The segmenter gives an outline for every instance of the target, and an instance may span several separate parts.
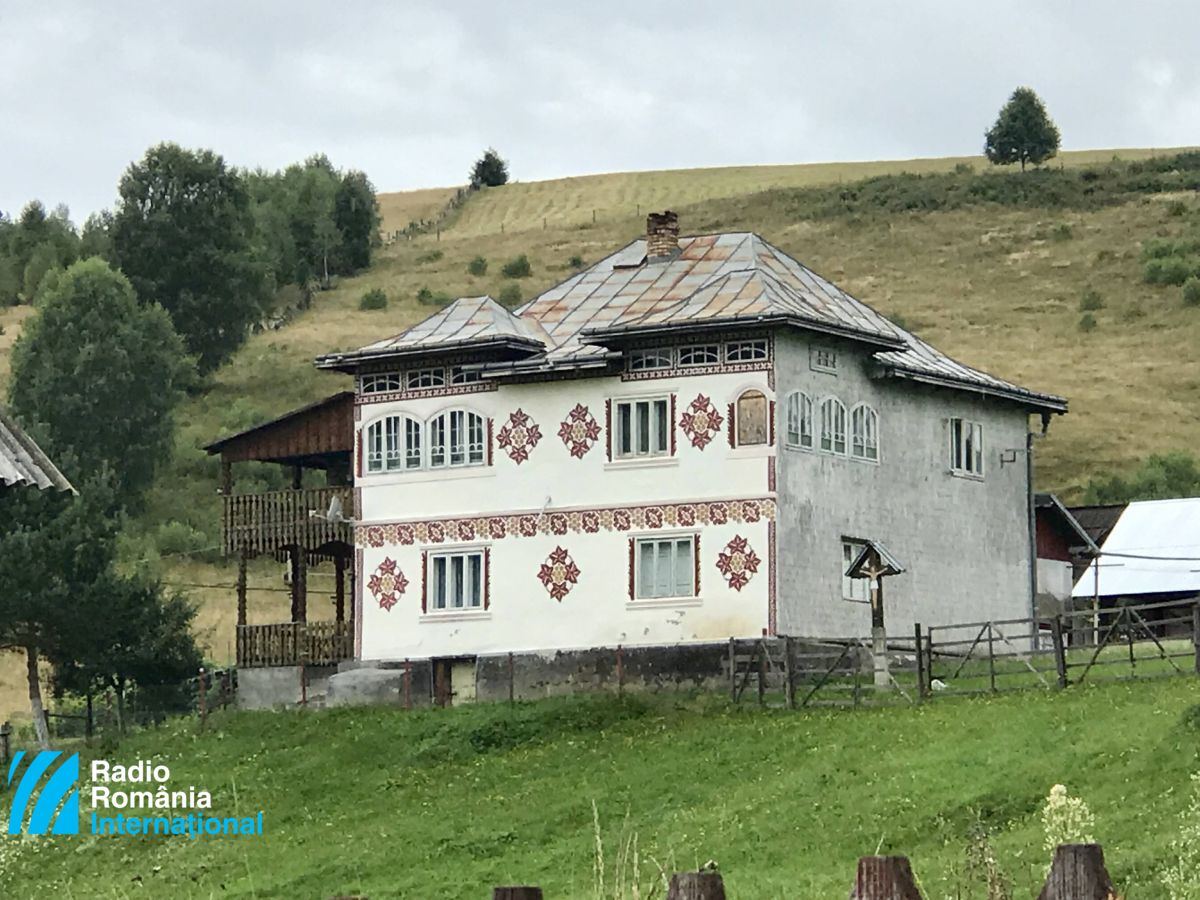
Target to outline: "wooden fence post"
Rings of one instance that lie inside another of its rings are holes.
[[[202,666],[199,670],[198,681],[198,697],[201,731],[206,727],[207,713],[207,706],[206,685],[205,670]]]
[[[403,681],[404,703],[404,709],[412,710],[411,687],[411,663],[409,659],[406,659],[404,664]]]
[[[1066,688],[1068,683],[1067,676],[1067,667],[1063,621],[1061,615],[1056,615],[1051,621],[1051,632],[1056,671],[1057,683],[1060,689]]]
[[[1098,844],[1064,844],[1056,848],[1050,872],[1037,900],[1115,900],[1116,893],[1105,866],[1102,847]]]
[[[0,759],[2,759],[3,768],[7,770],[11,757],[11,742],[12,727],[10,721],[5,721],[0,727]]]
[[[793,649],[791,636],[784,636],[784,643],[785,690],[786,694],[786,705],[789,710],[795,710],[795,683],[793,661]]]
[[[921,625],[918,622],[914,627],[916,656],[917,660],[918,700],[923,702],[927,696],[927,687],[926,668],[924,658],[922,631]]]
[[[765,640],[760,640],[757,645],[758,649],[758,685],[757,689],[758,697],[758,703],[760,707],[765,706],[765,692],[767,676],[767,646]]]
[[[510,651],[507,657],[508,693],[508,700],[511,706],[515,701],[515,671],[514,654]]]
[[[493,889],[492,900],[543,900],[543,893],[541,887],[527,886],[510,886],[502,887],[498,886]]]
[[[732,636],[729,640],[729,654],[728,658],[729,670],[730,696],[731,702],[737,702],[736,679],[737,670],[736,665],[736,649],[735,640]]]
[[[855,882],[850,895],[850,900],[922,900],[909,860],[902,856],[867,856],[859,859]]]
[[[1200,675],[1200,602],[1193,607],[1193,640],[1195,660],[1195,669],[1197,674]]]
[[[993,628],[990,621],[987,626],[988,638],[988,649],[989,671],[990,690],[994,693],[997,689],[996,684],[996,677]]]
[[[666,900],[727,900],[722,877],[717,871],[699,871],[673,874],[670,881]]]
[[[619,697],[623,696],[624,667],[623,664],[623,646],[618,644],[616,650],[616,666],[617,688]]]

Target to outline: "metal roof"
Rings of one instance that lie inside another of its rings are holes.
[[[369,359],[448,350],[467,345],[504,340],[528,349],[531,358],[516,367],[554,368],[605,361],[607,345],[633,336],[753,324],[784,325],[840,336],[870,346],[881,366],[882,374],[1005,397],[1044,411],[1066,412],[1064,398],[1030,391],[954,361],[751,232],[681,237],[677,254],[647,260],[647,241],[637,239],[601,261],[548,290],[511,313],[487,297],[461,300],[399,335],[352,352],[321,357],[317,365],[341,369]]]
[[[1126,503],[1097,505],[1075,506],[1069,508],[1069,512],[1089,536],[1094,543],[1102,544],[1116,523],[1127,505]]]
[[[0,409],[0,486],[33,485],[40,489],[53,488],[75,492],[73,487],[41,449],[37,445],[4,410]]]
[[[1073,534],[1077,537],[1088,554],[1100,552],[1091,535],[1054,493],[1036,493],[1035,498],[1035,508],[1040,509],[1047,509],[1059,517],[1060,522]]]
[[[1099,560],[1099,595],[1116,596],[1200,591],[1200,497],[1166,500],[1133,502],[1127,506],[1103,543]],[[1078,598],[1092,597],[1095,590],[1095,559],[1075,584],[1072,596]]]

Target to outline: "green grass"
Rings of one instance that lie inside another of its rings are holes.
[[[964,851],[972,824],[982,820],[1018,897],[1034,897],[1046,863],[1039,811],[1052,784],[1062,783],[1091,806],[1112,874],[1127,900],[1163,896],[1156,874],[1168,860],[1190,773],[1198,767],[1200,687],[1195,679],[1178,678],[1148,684],[1087,687],[855,712],[735,710],[712,698],[640,700],[597,697],[416,712],[378,709],[214,716],[205,735],[189,720],[131,738],[108,759],[147,758],[170,765],[176,784],[210,788],[217,811],[232,810],[235,785],[239,813],[265,812],[267,835],[261,839],[61,838],[38,852],[22,854],[0,878],[7,895],[29,897],[297,898],[346,893],[421,900],[476,900],[500,883],[540,883],[549,898],[593,898],[593,801],[598,809],[610,885],[619,845],[637,840],[643,895],[658,872],[718,861],[732,900],[845,897],[858,855],[876,852],[908,854],[930,900],[982,897],[963,877]]]

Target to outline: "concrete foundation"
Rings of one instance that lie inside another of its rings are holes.
[[[337,670],[333,667],[315,667],[288,666],[282,667],[244,668],[238,671],[237,705],[239,709],[250,710],[296,707],[302,705],[319,706],[323,704],[329,679]]]

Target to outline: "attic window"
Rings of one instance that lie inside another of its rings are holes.
[[[810,347],[810,367],[812,370],[836,374],[837,368],[837,351],[829,347]]]
[[[684,346],[679,349],[679,367],[694,367],[718,364],[720,360],[720,346],[716,344],[710,345],[698,345]]]
[[[441,368],[430,368],[432,369],[411,370],[406,373],[406,386],[408,390],[439,387],[445,386],[446,380],[445,370]]]
[[[671,368],[673,361],[672,351],[668,348],[655,348],[653,349],[631,351],[628,357],[628,367],[630,371],[640,371],[664,369]]]
[[[450,384],[455,385],[463,385],[481,382],[481,373],[476,370],[469,371],[460,366],[451,368]]]
[[[399,372],[391,372],[366,375],[360,376],[359,387],[360,394],[366,395],[398,391],[402,389],[402,380]]]
[[[766,339],[745,341],[731,342],[726,344],[726,363],[741,362],[764,361],[768,358]]]

